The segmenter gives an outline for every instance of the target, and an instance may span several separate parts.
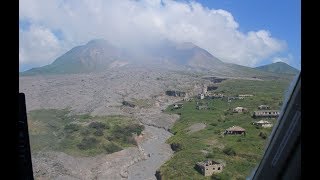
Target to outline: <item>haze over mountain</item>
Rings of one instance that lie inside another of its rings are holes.
[[[299,73],[299,70],[283,62],[278,62],[270,64],[257,67],[256,68],[256,69],[261,70],[267,72],[277,73],[290,74],[295,74]]]
[[[180,70],[214,72],[218,74],[239,76],[243,75],[247,76],[266,75],[264,76],[273,75],[262,71],[247,67],[229,63],[225,63],[214,56],[207,51],[190,42],[178,43],[166,40],[161,41],[148,46],[131,48],[127,49],[115,46],[103,39],[96,39],[88,42],[87,44],[75,47],[56,59],[53,63],[42,67],[33,68],[20,74],[23,75],[52,74],[68,74],[79,73],[98,72],[105,71],[112,68],[129,67],[153,67],[174,70]]]

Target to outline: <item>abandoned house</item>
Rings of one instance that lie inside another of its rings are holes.
[[[183,103],[175,103],[174,105],[173,103],[173,108],[176,109],[182,108],[183,107]]]
[[[224,134],[238,134],[243,135],[241,134],[245,135],[246,134],[246,130],[245,129],[238,126],[233,126],[225,130]]]
[[[227,97],[227,102],[232,102],[232,100],[235,100],[239,98],[236,97]]]
[[[237,107],[233,109],[233,112],[236,113],[246,112],[249,110],[247,108],[241,107]]]
[[[182,101],[186,101],[190,102],[194,99],[192,98],[186,97],[182,99],[184,100]]]
[[[200,95],[199,93],[199,98],[202,99],[204,99],[205,96],[202,92]]]
[[[261,105],[257,107],[259,108],[258,109],[262,110],[266,110],[271,108],[267,105]]]
[[[259,111],[254,111],[253,116],[253,118],[265,117],[270,118],[275,118],[279,117],[280,113],[279,111],[275,110],[261,110]]]
[[[220,93],[216,94],[215,93],[211,95],[215,98],[223,98],[224,96],[225,95]]]
[[[250,94],[239,94],[238,97],[252,97],[254,95]]]
[[[232,97],[228,97],[228,100],[234,100],[238,99],[238,97],[234,97],[230,96]]]
[[[223,170],[224,166],[222,163],[219,163],[212,160],[208,160],[201,162],[197,162],[196,165],[196,169],[202,174],[205,176],[210,176],[215,173],[219,173]]]
[[[186,92],[176,91],[172,90],[168,90],[167,92],[166,90],[166,95],[170,96],[179,97],[185,97],[186,96]]]
[[[268,128],[273,126],[274,125],[270,122],[265,120],[262,120],[252,123],[257,126],[263,127],[264,128]]]
[[[205,110],[209,109],[207,105],[198,105],[197,104],[196,109],[201,110]]]

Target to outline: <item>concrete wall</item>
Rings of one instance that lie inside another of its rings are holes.
[[[205,166],[204,169],[205,167],[204,172],[204,176],[210,176],[214,173],[219,173],[223,170],[223,166],[220,164],[212,164],[214,165]]]

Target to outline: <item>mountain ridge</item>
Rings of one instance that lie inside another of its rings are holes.
[[[259,66],[254,69],[256,69],[267,72],[275,73],[286,74],[291,74],[295,75],[295,74],[299,73],[299,70],[291,66],[286,63],[282,62],[274,62],[276,63],[266,64],[268,65]]]
[[[51,64],[31,69],[20,73],[21,76],[39,75],[72,74],[98,72],[106,71],[113,68],[134,67],[153,67],[171,70],[176,70],[213,73],[219,75],[226,75],[252,77],[260,77],[264,76],[273,77],[274,73],[263,71],[257,69],[230,63],[225,63],[204,49],[190,42],[186,42],[178,43],[166,40],[159,42],[156,44],[141,48],[137,46],[135,50],[130,49],[120,48],[113,45],[106,40],[102,39],[94,39],[83,45],[77,46],[72,48],[68,51],[60,56]]]

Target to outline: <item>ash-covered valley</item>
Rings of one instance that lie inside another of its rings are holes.
[[[122,115],[131,117],[137,120],[146,127],[142,135],[138,141],[138,146],[125,149],[119,152],[91,157],[75,157],[62,152],[50,151],[43,151],[32,153],[33,166],[35,177],[39,179],[155,179],[154,175],[156,171],[164,162],[170,158],[173,153],[169,145],[164,142],[172,135],[168,130],[180,116],[176,115],[171,115],[161,112],[169,105],[184,98],[169,96],[164,93],[168,90],[177,90],[186,92],[186,96],[193,96],[200,92],[203,84],[211,82],[202,78],[199,74],[185,73],[160,69],[134,68],[120,68],[101,73],[57,75],[21,76],[19,82],[19,91],[25,93],[28,112],[38,109],[59,109],[70,108],[72,114],[83,114],[88,113],[94,116],[109,115]],[[135,101],[139,102],[135,107],[123,106],[124,101],[134,102]]]

